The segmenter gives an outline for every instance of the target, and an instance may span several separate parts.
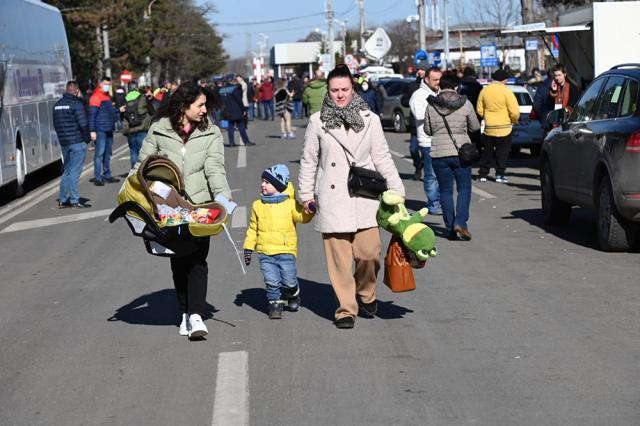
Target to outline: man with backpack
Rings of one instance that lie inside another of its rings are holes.
[[[137,161],[142,144],[150,127],[153,113],[153,109],[146,96],[139,92],[137,83],[131,81],[128,86],[129,91],[125,98],[126,104],[119,109],[124,114],[124,127],[123,134],[127,136],[130,150],[130,157],[131,167],[133,168]]]

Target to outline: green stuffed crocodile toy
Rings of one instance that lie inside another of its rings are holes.
[[[410,250],[415,253],[417,258],[422,261],[426,261],[429,257],[433,257],[437,255],[435,232],[421,221],[428,215],[428,209],[424,208],[411,215],[406,208],[404,204],[404,198],[398,193],[392,190],[387,190],[382,194],[381,201],[377,214],[377,222],[384,229],[396,236],[400,237],[404,245]]]

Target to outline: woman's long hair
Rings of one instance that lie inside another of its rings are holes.
[[[164,117],[169,118],[171,126],[176,133],[180,134],[182,126],[182,119],[186,110],[197,100],[200,95],[207,95],[203,88],[192,82],[185,82],[178,86],[176,90],[170,97],[167,103],[155,114],[154,121]],[[202,131],[209,127],[209,122],[206,116],[202,120],[196,127]]]

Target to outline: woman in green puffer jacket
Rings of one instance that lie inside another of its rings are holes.
[[[165,155],[179,167],[185,179],[185,190],[193,203],[202,203],[212,200],[218,193],[230,199],[231,195],[224,166],[224,156],[223,139],[218,127],[210,124],[207,118],[206,95],[202,88],[192,83],[184,83],[172,94],[166,106],[159,111],[143,143],[138,160],[130,174],[135,174],[138,168],[147,156],[154,154]],[[197,252],[190,256],[170,259],[176,293],[182,316],[179,334],[191,338],[204,336],[209,332],[202,319],[205,310],[208,275],[207,257],[209,250],[209,238],[201,238],[201,245]]]

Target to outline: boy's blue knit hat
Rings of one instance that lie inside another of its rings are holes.
[[[283,192],[286,188],[290,178],[290,174],[289,170],[286,165],[282,164],[277,164],[268,168],[263,172],[261,177],[273,185],[275,189],[279,192]]]

